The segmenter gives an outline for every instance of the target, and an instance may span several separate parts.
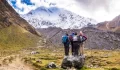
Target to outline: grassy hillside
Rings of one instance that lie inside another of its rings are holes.
[[[3,56],[8,55],[12,53],[16,53],[15,52],[27,47],[30,47],[35,46],[36,42],[37,43],[39,39],[40,38],[32,34],[26,30],[17,25],[11,25],[11,26],[4,28],[0,29],[0,56],[1,56],[5,55]]]

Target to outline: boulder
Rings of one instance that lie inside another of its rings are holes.
[[[63,60],[61,67],[61,68],[65,69],[70,68],[72,67],[72,63],[70,59],[69,61],[69,57],[65,57]]]
[[[57,68],[56,64],[54,62],[50,62],[46,67],[47,68]]]
[[[84,56],[78,56],[80,57],[75,57],[75,59],[73,61],[73,65],[76,69],[80,69],[84,66],[85,60]]]
[[[36,62],[42,64],[42,62],[39,58]]]
[[[66,56],[68,57],[65,56],[62,62],[61,67],[61,68],[65,69],[75,67],[73,68],[80,69],[84,66],[85,61],[85,57],[83,56]]]

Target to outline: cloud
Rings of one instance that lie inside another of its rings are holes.
[[[24,14],[29,12],[30,10],[35,8],[34,5],[35,4],[28,5],[31,3],[27,4],[29,3],[24,3],[23,1],[19,0],[8,0],[8,3],[13,6],[14,9],[20,14]]]
[[[8,0],[9,4],[12,5],[15,10],[20,14],[25,14],[32,10],[33,10],[41,6],[49,7],[49,2],[46,2],[46,0]]]
[[[107,11],[109,11],[110,8],[109,7],[112,0],[76,0],[80,5],[81,6],[85,9],[93,12],[95,10],[99,10],[101,8]]]
[[[119,15],[120,15],[120,0],[8,0],[9,3],[14,7],[17,12],[21,14],[25,14],[32,10],[33,10],[41,6],[50,7],[48,6],[52,3],[57,7],[66,9],[82,16],[92,18],[100,22],[103,21],[111,20],[115,17]]]
[[[120,15],[120,0],[76,0],[78,4],[77,4],[81,9],[82,7],[82,11],[83,9],[86,13],[87,12],[88,15],[86,16],[94,19],[95,19],[100,22],[103,21],[107,21],[111,20],[115,17],[119,15]]]

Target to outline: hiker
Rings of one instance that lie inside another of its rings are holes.
[[[74,56],[78,56],[79,52],[78,53],[80,45],[79,40],[79,35],[78,37],[77,32],[75,32],[75,35],[73,37],[73,48],[72,48],[74,52],[73,54]]]
[[[75,35],[74,31],[69,37],[70,42],[71,46],[71,50],[73,56],[74,55],[73,44],[73,36]]]
[[[62,43],[64,44],[65,56],[68,56],[69,54],[69,45],[70,43],[69,38],[67,33],[63,36],[62,37]]]
[[[81,41],[80,42],[80,55],[82,56],[84,53],[84,43],[87,39],[87,37],[82,33],[84,32],[80,31],[79,36]]]

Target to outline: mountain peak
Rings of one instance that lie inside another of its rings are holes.
[[[52,7],[46,7],[42,6],[38,8],[29,12],[29,13],[25,15],[21,15],[23,18],[27,20],[30,24],[36,28],[42,28],[55,27],[59,27],[65,29],[69,29],[67,28],[74,29],[81,29],[79,28],[86,27],[89,23],[94,24],[98,23],[94,20],[89,18],[87,18],[83,17],[74,13],[69,11],[62,8],[54,7],[56,6]]]

